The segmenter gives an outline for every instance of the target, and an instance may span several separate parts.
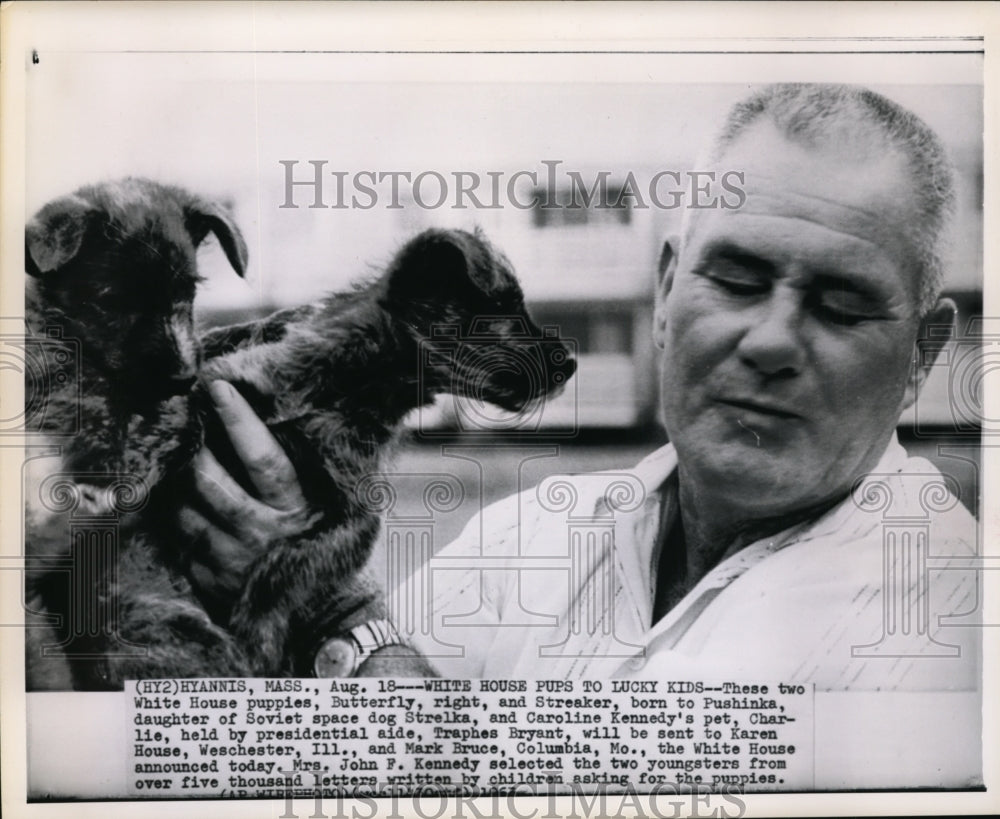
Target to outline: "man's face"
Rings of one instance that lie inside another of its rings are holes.
[[[742,208],[705,210],[695,215],[680,255],[672,260],[658,299],[655,338],[661,348],[661,399],[668,433],[678,452],[682,479],[725,505],[726,512],[751,518],[790,514],[845,494],[856,476],[877,464],[900,413],[913,396],[909,377],[919,323],[916,274],[903,233],[911,214],[911,187],[901,161],[856,149],[817,152],[788,141],[768,122],[751,127],[727,152],[719,167],[745,172],[746,203]]]

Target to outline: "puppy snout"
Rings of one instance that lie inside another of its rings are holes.
[[[148,340],[145,364],[149,371],[142,375],[159,388],[160,397],[168,397],[187,393],[193,388],[197,378],[200,361],[200,350],[190,321],[183,317],[174,316],[160,327],[158,333],[152,334]]]

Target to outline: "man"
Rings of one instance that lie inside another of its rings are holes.
[[[953,195],[950,169],[937,139],[920,120],[878,95],[855,87],[793,85],[766,88],[733,108],[709,154],[707,169],[741,171],[747,200],[741,208],[688,211],[682,235],[663,249],[655,314],[663,419],[671,442],[633,470],[644,500],[632,510],[615,510],[598,475],[570,479],[577,505],[595,520],[613,520],[614,546],[575,550],[568,567],[553,560],[567,554],[567,518],[536,489],[487,508],[442,555],[464,569],[435,572],[432,629],[411,638],[444,676],[554,677],[717,674],[815,684],[819,690],[974,691],[978,674],[976,573],[958,559],[976,554],[975,521],[947,492],[931,464],[906,457],[893,432],[901,412],[914,402],[932,362],[916,359],[918,337],[929,325],[951,325],[955,305],[941,298],[940,244]],[[202,492],[239,531],[226,538],[202,518],[192,526],[210,538],[200,575],[206,585],[231,583],[256,547],[266,549],[272,518],[278,532],[303,516],[292,470],[268,438],[254,436],[257,458],[281,463],[276,482],[259,468],[261,501],[248,498],[204,454]],[[232,395],[234,426],[253,423]],[[491,557],[487,569],[475,566],[476,556]]]

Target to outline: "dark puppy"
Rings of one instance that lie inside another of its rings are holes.
[[[173,464],[186,462],[201,439],[199,427],[189,419],[191,394],[200,363],[199,348],[191,317],[197,282],[196,249],[210,231],[216,235],[236,271],[243,276],[248,255],[241,234],[225,209],[182,190],[143,179],[132,178],[88,187],[46,205],[26,227],[26,313],[29,332],[37,335],[56,327],[65,347],[46,336],[46,378],[32,384],[38,389],[27,401],[44,409],[36,415],[36,431],[60,436],[75,427],[80,433],[63,448],[63,468],[72,471],[128,473],[154,486]]]
[[[355,292],[331,296],[318,305],[285,310],[257,323],[218,330],[203,339],[206,359],[202,379],[228,379],[251,403],[295,461],[310,503],[324,515],[315,535],[277,545],[252,565],[246,585],[228,621],[246,651],[254,675],[307,674],[311,645],[324,612],[352,612],[350,624],[384,614],[381,595],[359,574],[369,555],[379,527],[378,515],[355,493],[362,478],[380,469],[382,457],[399,432],[403,416],[442,393],[466,395],[516,411],[559,391],[576,368],[564,344],[543,334],[527,314],[519,286],[507,261],[479,235],[458,231],[426,231],[402,248],[382,277]],[[361,671],[417,673],[420,666],[379,663],[375,657]],[[535,367],[518,366],[528,359]]]
[[[282,311],[262,321],[215,331],[203,338],[205,362],[200,380],[228,379],[244,394],[294,460],[309,502],[322,516],[312,534],[277,544],[252,566],[244,590],[230,607],[206,602],[217,621],[211,624],[181,576],[185,559],[196,546],[169,534],[179,477],[163,468],[145,473],[155,485],[150,504],[123,533],[119,588],[106,592],[120,607],[116,636],[145,649],[142,654],[118,651],[95,638],[91,659],[73,663],[73,685],[78,688],[120,688],[126,678],[307,674],[315,639],[325,627],[346,627],[383,614],[381,589],[361,572],[377,535],[379,516],[355,494],[360,480],[378,469],[406,414],[444,392],[469,395],[515,411],[558,391],[576,368],[565,347],[533,325],[525,310],[521,292],[507,262],[479,236],[461,232],[428,231],[406,245],[379,279],[350,293],[331,296],[319,304]],[[176,439],[198,434],[203,421],[207,441],[228,469],[240,471],[202,387],[184,399],[188,426],[161,442],[158,452],[177,449]],[[433,673],[423,661],[375,658],[363,665],[363,673]],[[509,366],[511,356],[535,362],[534,377],[521,366]],[[154,461],[141,445],[139,455],[126,454],[126,462]]]
[[[248,259],[243,238],[226,210],[181,189],[134,177],[115,182],[88,186],[46,205],[26,226],[26,314],[29,343],[41,359],[36,363],[42,376],[26,381],[29,431],[62,448],[58,474],[39,475],[27,488],[39,497],[30,497],[26,528],[28,555],[40,560],[67,553],[70,547],[64,517],[50,512],[71,494],[75,514],[111,514],[123,488],[138,505],[151,489],[188,462],[202,440],[198,413],[193,411],[192,392],[201,358],[192,322],[192,305],[198,280],[196,249],[211,231],[216,235],[235,270],[242,276]],[[120,607],[118,626],[149,606],[150,600],[172,598],[181,601],[172,611],[157,604],[165,631],[175,616],[199,618],[197,608],[181,581],[167,573],[156,557],[136,546],[118,554],[118,588],[109,588],[107,575],[95,579],[96,587],[72,589],[65,572],[28,572],[28,606],[60,617],[71,630],[82,625],[67,622],[73,594],[78,605],[101,606],[112,596]],[[45,629],[29,629],[28,686],[43,687],[61,676],[56,660],[41,657],[40,645],[53,642]],[[75,642],[74,651],[89,651],[82,641]],[[133,628],[132,639],[149,646]],[[89,681],[76,679],[76,687],[91,687]],[[214,628],[202,612],[204,626]],[[88,647],[100,653],[105,646]]]

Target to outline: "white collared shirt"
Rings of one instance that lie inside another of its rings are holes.
[[[882,458],[861,489],[818,518],[749,545],[720,562],[664,617],[652,624],[658,556],[654,551],[664,484],[677,467],[673,446],[660,448],[630,471],[556,477],[488,507],[471,521],[459,537],[435,556],[430,577],[432,611],[427,630],[408,635],[446,677],[563,678],[626,676],[748,675],[794,683],[815,683],[818,690],[974,690],[979,677],[976,521],[951,493],[937,469],[924,459],[910,459],[894,437]]]

